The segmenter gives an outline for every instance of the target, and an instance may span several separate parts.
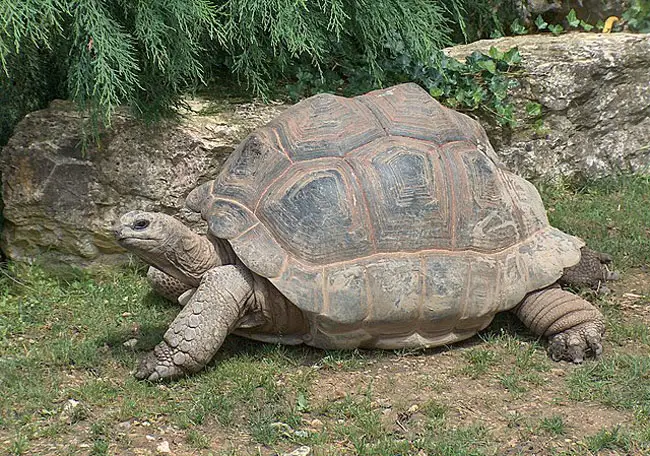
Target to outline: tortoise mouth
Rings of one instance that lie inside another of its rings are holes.
[[[143,246],[148,247],[153,247],[161,244],[160,240],[152,238],[142,237],[135,237],[127,235],[118,234],[116,237],[118,244],[126,248],[137,248],[141,249]]]

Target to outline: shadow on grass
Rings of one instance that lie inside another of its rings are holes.
[[[222,346],[206,368],[209,369],[229,359],[262,362],[270,360],[292,367],[315,366],[325,369],[357,370],[379,359],[395,359],[407,356],[435,356],[444,352],[479,346],[495,338],[507,338],[529,343],[539,339],[529,332],[514,315],[508,312],[497,314],[492,323],[477,335],[452,345],[423,349],[377,350],[379,349],[325,350],[303,345],[292,346],[260,342],[234,335],[228,336]],[[137,325],[137,330],[125,329],[110,331],[102,338],[98,339],[98,344],[108,349],[109,356],[124,364],[133,363],[135,358],[139,358],[152,349],[160,342],[174,316],[167,321],[158,321],[148,318],[141,318]],[[146,314],[159,315],[169,315],[171,311],[181,311],[179,306],[163,299],[151,292],[143,298],[141,305]],[[135,338],[137,342],[134,347],[124,346],[125,342]]]

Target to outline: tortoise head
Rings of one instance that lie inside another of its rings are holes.
[[[113,228],[118,244],[134,254],[147,263],[186,283],[196,286],[205,272],[213,267],[223,264],[218,255],[213,244],[205,237],[195,233],[177,219],[162,213],[139,211],[133,211],[125,214],[116,222]]]
[[[125,214],[117,221],[113,227],[117,241],[121,246],[134,253],[146,261],[149,257],[158,255],[167,248],[173,246],[188,228],[172,217],[161,213],[138,211],[133,211]]]

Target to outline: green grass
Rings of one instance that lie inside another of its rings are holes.
[[[549,216],[550,223],[567,232],[584,238],[592,248],[611,254],[614,258],[616,267],[639,267],[650,263],[650,186],[650,176],[635,176],[603,179],[579,185],[539,185]]]
[[[540,455],[650,454],[650,329],[646,321],[608,297],[595,299],[608,321],[606,354],[600,359],[577,366],[549,361],[543,342],[527,332],[512,315],[500,315],[484,333],[463,345],[426,351],[323,351],[302,347],[276,346],[230,337],[205,372],[177,382],[157,385],[136,381],[131,372],[141,354],[155,346],[179,308],[151,294],[141,269],[129,268],[58,279],[36,268],[11,265],[0,272],[0,455],[104,455],[153,452],[161,438],[170,441],[174,455],[279,455],[306,444],[317,455],[499,455],[505,447],[513,454],[530,454],[529,444]],[[650,262],[648,197],[650,181],[642,177],[596,182],[574,190],[566,186],[543,189],[553,223],[586,239],[593,247],[609,252],[624,273]],[[604,420],[595,427],[584,428],[584,414]],[[139,340],[133,349],[122,344],[131,338]]]
[[[542,418],[539,424],[539,428],[543,431],[551,435],[559,436],[560,435],[564,435],[566,432],[566,425],[562,416],[554,415],[554,416]]]

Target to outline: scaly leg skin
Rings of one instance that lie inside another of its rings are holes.
[[[246,304],[253,292],[254,280],[249,270],[240,265],[227,265],[214,268],[205,274],[199,286],[164,335],[163,341],[142,359],[135,374],[136,378],[152,381],[175,379],[200,370],[208,363],[221,346],[226,336],[236,328],[237,324],[246,312]]]
[[[563,275],[559,280],[560,284],[578,288],[587,287],[597,290],[602,289],[605,281],[612,280],[617,280],[619,277],[618,273],[610,271],[607,265],[611,263],[612,259],[609,255],[592,250],[584,246],[581,250],[581,258],[579,263],[572,267],[565,269]]]
[[[602,352],[602,340],[605,330],[604,318],[598,309],[585,300],[556,286],[528,294],[515,310],[516,314],[529,329],[536,334],[548,337],[549,341],[548,351],[551,358],[555,361],[565,360],[580,363],[588,356],[598,357]]]
[[[192,288],[190,285],[184,283],[177,279],[154,267],[149,267],[147,274],[147,278],[151,286],[155,293],[173,302],[178,303],[178,298],[187,291]]]

